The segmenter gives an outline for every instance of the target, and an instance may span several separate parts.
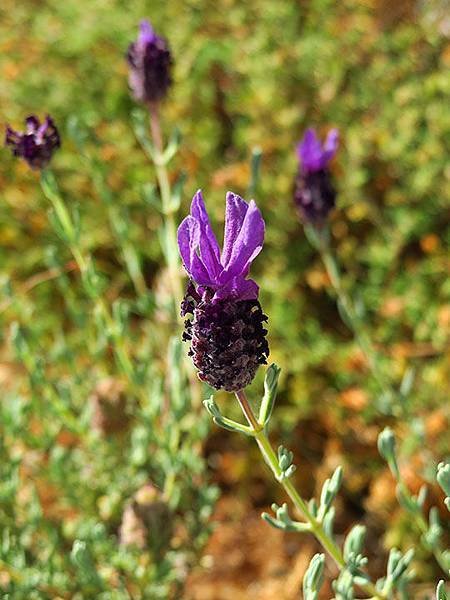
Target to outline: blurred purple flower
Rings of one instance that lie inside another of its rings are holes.
[[[34,169],[43,169],[50,161],[55,150],[59,148],[61,144],[59,133],[51,117],[48,115],[42,125],[39,120],[35,115],[31,115],[25,120],[26,126],[26,131],[22,133],[14,130],[9,126],[7,126],[5,140],[5,145],[11,148],[14,156],[21,157]]]
[[[155,33],[149,21],[143,20],[140,24],[140,29],[137,40],[129,45],[127,59],[129,66],[129,82],[133,95],[137,101],[148,103],[158,102],[165,97],[172,82],[171,77],[172,58],[166,40]]]
[[[184,219],[178,230],[178,243],[183,263],[191,279],[181,306],[182,317],[189,313],[193,315],[193,320],[186,319],[183,340],[191,342],[189,353],[199,372],[199,378],[218,390],[237,391],[243,389],[252,381],[260,364],[265,364],[269,351],[266,337],[267,331],[262,325],[267,318],[262,311],[258,298],[259,288],[253,280],[246,279],[252,262],[262,249],[264,239],[265,225],[260,212],[253,200],[248,203],[232,192],[227,192],[224,243],[221,251],[211,226],[201,192],[197,191],[192,201],[190,215]]]
[[[240,196],[228,191],[226,198],[226,212],[223,251],[221,252],[210,223],[201,191],[197,191],[191,203],[191,214],[184,219],[178,230],[178,243],[184,266],[194,282],[198,284],[200,292],[206,289],[213,292],[214,299],[223,299],[229,297],[239,300],[257,299],[259,286],[252,280],[246,279],[252,262],[262,249],[264,239],[265,223],[253,199],[247,204]]]
[[[297,147],[298,156],[301,162],[301,168],[304,173],[310,173],[319,171],[325,169],[330,161],[337,152],[339,140],[339,133],[337,129],[330,130],[323,147],[313,128],[308,128],[302,140]]]
[[[297,147],[297,152],[300,162],[300,166],[295,185],[294,199],[302,218],[305,222],[319,224],[325,220],[329,212],[335,207],[336,194],[328,168],[328,164],[337,152],[339,141],[339,133],[337,129],[333,129],[328,133],[325,143],[322,145],[314,129],[308,128],[302,140]]]

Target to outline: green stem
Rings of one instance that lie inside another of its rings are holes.
[[[161,196],[162,210],[164,222],[165,240],[165,246],[163,250],[167,263],[172,291],[173,306],[176,318],[180,318],[179,306],[183,297],[183,288],[181,267],[178,252],[177,230],[175,218],[175,211],[172,204],[172,193],[166,164],[163,158],[164,145],[161,128],[158,103],[149,103],[150,126],[154,149],[151,156],[155,169]],[[185,357],[184,361],[186,374],[189,380],[193,402],[200,410],[201,404],[201,388],[200,383],[194,373],[189,360]]]
[[[327,535],[322,523],[318,521],[310,511],[307,503],[300,495],[290,480],[282,477],[282,471],[279,465],[277,456],[267,436],[264,426],[259,423],[249,403],[244,390],[235,392],[236,397],[253,433],[254,437],[263,456],[266,462],[272,471],[276,479],[284,489],[299,512],[308,523],[313,534],[333,559],[340,569],[345,568],[346,564],[342,553],[339,547],[334,540]],[[359,586],[369,594],[373,600],[385,600],[386,596],[377,590],[371,582]]]
[[[149,102],[150,126],[155,151],[154,163],[161,196],[162,208],[164,221],[165,237],[165,244],[164,253],[166,254],[175,308],[175,311],[178,315],[178,307],[183,295],[182,288],[180,270],[180,264],[177,251],[177,232],[172,203],[172,198],[170,182],[165,162],[162,157],[164,148],[160,122],[158,104]]]
[[[386,382],[384,375],[380,367],[378,354],[372,342],[364,324],[356,313],[353,303],[345,291],[343,285],[338,265],[331,251],[327,235],[322,235],[318,232],[319,241],[318,248],[320,254],[330,280],[339,302],[348,318],[349,325],[368,363],[371,372],[381,391],[389,397],[393,398],[397,396],[389,383]],[[402,409],[404,409],[402,402],[401,404]]]

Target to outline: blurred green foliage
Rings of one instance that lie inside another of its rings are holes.
[[[203,448],[208,435],[209,418],[183,394],[183,382],[164,381],[165,372],[179,368],[167,348],[176,328],[168,313],[167,276],[157,235],[162,221],[153,204],[155,173],[134,137],[124,55],[141,18],[146,17],[169,39],[175,59],[174,85],[163,111],[166,137],[178,126],[184,139],[171,176],[186,175],[180,216],[186,211],[194,190],[202,186],[213,220],[220,227],[227,188],[244,195],[249,185],[252,147],[262,148],[261,175],[254,194],[267,222],[267,243],[253,270],[269,320],[271,359],[283,367],[276,418],[282,434],[295,440],[305,418],[325,437],[341,440],[334,448],[355,480],[346,491],[363,513],[373,500],[370,493],[384,467],[368,448],[377,441],[362,432],[388,423],[402,432],[404,460],[413,480],[433,479],[435,465],[447,455],[450,294],[447,254],[449,237],[450,46],[439,4],[398,3],[406,9],[398,14],[382,0],[237,1],[120,2],[116,0],[3,1],[0,7],[0,119],[18,128],[28,113],[53,114],[64,138],[53,167],[66,200],[80,218],[82,246],[92,254],[103,277],[107,301],[124,317],[122,335],[143,381],[141,402],[125,391],[124,415],[130,421],[125,432],[107,432],[95,425],[97,385],[107,377],[122,382],[107,335],[99,335],[98,319],[66,247],[53,229],[36,175],[3,150],[0,174],[0,318],[0,379],[2,383],[0,461],[0,571],[8,574],[0,582],[9,598],[75,598],[180,598],[180,589],[206,538],[216,490],[208,483]],[[306,239],[291,201],[296,166],[295,145],[309,123],[324,131],[335,125],[341,130],[342,147],[333,166],[340,197],[330,228],[349,294],[365,304],[367,326],[397,388],[410,367],[417,371],[402,419],[380,413],[379,392],[347,327],[341,321],[322,263]],[[151,481],[168,507],[175,530],[162,557],[146,539],[144,549],[117,542],[124,513],[137,492]],[[404,549],[418,537],[396,513],[387,538]],[[328,454],[296,439],[295,451],[307,455],[313,473]],[[429,581],[438,573],[428,556],[418,554],[418,576]],[[106,197],[93,182],[99,166],[112,194]],[[345,451],[361,444],[360,455]],[[169,417],[163,410],[170,398]]]

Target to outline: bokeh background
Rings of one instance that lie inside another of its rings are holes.
[[[447,0],[341,0],[156,1],[132,0],[3,0],[0,7],[0,121],[18,128],[29,113],[54,116],[64,141],[52,165],[67,202],[79,212],[82,245],[91,252],[106,282],[106,300],[128,315],[123,337],[139,367],[145,370],[149,404],[137,406],[115,363],[108,341],[99,337],[95,315],[68,250],[53,229],[37,176],[2,149],[0,173],[0,378],[2,393],[0,405],[0,587],[7,598],[179,598],[202,600],[299,598],[303,573],[317,547],[312,539],[274,531],[258,517],[274,501],[284,501],[250,441],[214,427],[198,406],[179,405],[172,421],[161,424],[158,406],[167,401],[166,375],[174,357],[166,349],[177,330],[167,317],[167,276],[158,236],[162,218],[153,205],[155,172],[136,140],[130,118],[136,106],[129,93],[124,55],[144,16],[169,40],[175,61],[174,84],[162,111],[166,137],[177,127],[184,138],[170,169],[173,182],[184,176],[180,221],[195,190],[202,187],[216,228],[222,227],[225,191],[247,194],[252,149],[262,149],[261,173],[255,195],[267,223],[266,245],[251,271],[261,287],[261,300],[269,319],[270,358],[283,368],[271,436],[293,450],[298,469],[294,479],[305,497],[313,496],[338,463],[344,465],[345,479],[337,504],[336,531],[341,537],[355,521],[367,525],[369,569],[375,578],[385,573],[386,547],[416,548],[414,598],[427,598],[440,574],[431,556],[418,545],[420,536],[396,501],[394,481],[376,449],[377,434],[388,424],[399,434],[403,476],[413,492],[429,482],[428,505],[438,504],[445,519],[442,497],[434,482],[435,465],[448,454],[450,290],[448,264],[450,189],[450,14]],[[366,323],[394,388],[412,367],[415,378],[402,411],[391,414],[348,327],[341,320],[324,266],[306,239],[291,199],[296,164],[295,145],[309,124],[324,134],[332,126],[340,128],[342,144],[332,168],[340,196],[331,221],[332,240],[349,294],[364,303]],[[92,184],[91,162],[100,163],[112,196],[105,200]],[[238,416],[232,397],[217,394],[217,400],[230,416]],[[331,598],[329,583],[335,574],[329,563],[324,598]],[[263,382],[260,375],[249,394],[256,401]],[[133,270],[133,260],[141,265],[141,280]]]

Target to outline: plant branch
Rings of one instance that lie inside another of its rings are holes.
[[[265,429],[258,421],[249,403],[244,390],[234,393],[238,401],[242,411],[253,431],[254,437],[266,462],[272,471],[276,479],[284,489],[301,515],[309,525],[311,531],[316,538],[333,559],[339,568],[342,569],[346,567],[346,562],[340,549],[336,543],[326,532],[322,523],[315,518],[309,509],[307,502],[302,498],[289,478],[284,478],[277,456],[266,434]],[[381,591],[380,593],[370,581],[359,586],[368,593],[373,600],[384,600],[387,598]]]

